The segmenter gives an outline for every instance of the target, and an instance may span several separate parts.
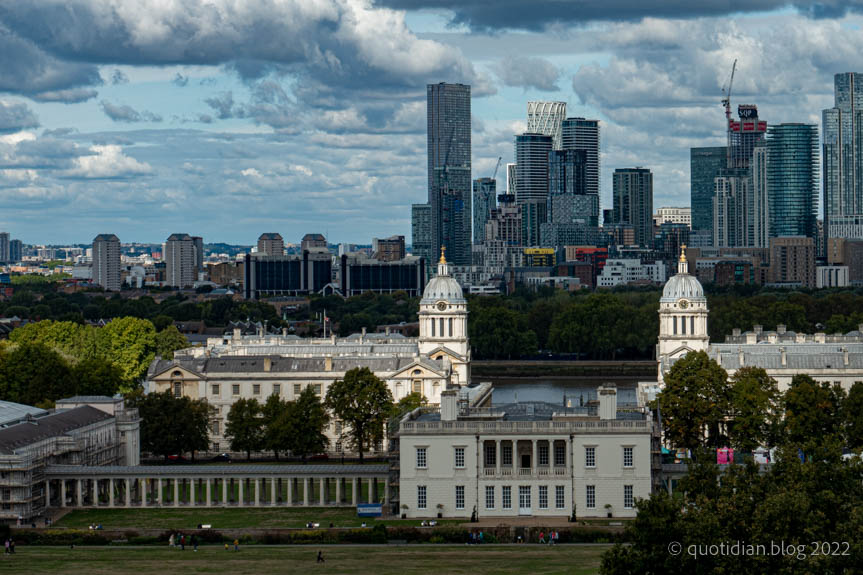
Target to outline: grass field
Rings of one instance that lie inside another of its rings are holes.
[[[216,546],[201,546],[198,552],[161,547],[155,548],[79,547],[74,549],[51,547],[29,547],[19,546],[15,555],[0,557],[0,573],[105,575],[132,573],[136,575],[175,573],[190,573],[243,575],[309,573],[360,574],[373,573],[377,575],[426,573],[457,574],[518,574],[545,575],[556,574],[585,575],[597,573],[601,555],[608,546],[587,546],[561,545],[554,547],[535,545],[516,545],[508,546],[419,545],[415,546],[322,546],[325,563],[316,564],[317,547],[296,547],[248,546],[235,553]]]
[[[193,529],[199,524],[210,524],[215,529],[244,528],[300,528],[310,521],[316,522],[325,527],[332,523],[337,527],[358,527],[364,520],[371,526],[376,519],[359,518],[354,508],[282,508],[218,508],[172,509],[168,508],[134,509],[88,509],[72,511],[56,522],[54,527],[85,528],[92,524],[101,524],[104,529]],[[388,518],[382,521],[388,524],[418,525],[421,521]],[[459,523],[461,521],[440,521],[440,523]]]

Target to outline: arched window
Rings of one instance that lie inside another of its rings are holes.
[[[677,335],[678,330],[677,329],[677,317],[675,316],[672,317],[673,331],[673,335]]]
[[[681,333],[684,335],[686,335],[686,318],[685,316],[681,318]]]
[[[181,377],[183,376],[181,371],[177,370],[172,373],[172,377]]]
[[[434,337],[436,336],[435,331],[435,327],[436,325],[433,317],[430,321],[431,323],[431,336]]]
[[[412,375],[419,376],[417,375],[422,375],[422,371],[418,369],[414,370],[413,369]]]
[[[453,337],[453,318],[449,318],[448,321],[448,323],[449,337]]]
[[[412,385],[412,392],[422,394],[422,380],[413,380]]]
[[[444,320],[443,318],[439,318],[439,327],[440,337],[444,337],[445,334],[444,329]]]
[[[173,381],[174,395],[176,397],[181,397],[182,395],[182,382],[176,381],[174,383]]]
[[[690,334],[694,334],[695,333],[694,324],[694,316],[690,316]]]

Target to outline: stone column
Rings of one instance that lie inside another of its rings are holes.
[[[176,477],[172,479],[173,483],[173,500],[174,498],[173,504],[175,507],[179,507],[179,483]]]
[[[206,481],[206,506],[209,507],[212,505],[211,492],[211,478],[207,478]]]
[[[227,487],[228,483],[224,477],[221,478],[222,486],[222,506],[227,506],[228,504],[228,494]]]
[[[196,485],[197,479],[193,477],[190,481],[190,498],[189,503],[191,506],[195,506],[197,502],[196,501]]]
[[[270,485],[271,489],[271,497],[270,504],[273,506],[277,505],[278,502],[276,490],[277,484],[277,478],[271,478],[270,481],[271,481]]]
[[[109,507],[113,508],[115,506],[114,493],[114,478],[109,478],[107,483],[109,499]]]
[[[82,480],[77,478],[76,483],[76,489],[77,507],[84,507],[83,499],[83,495]]]
[[[502,449],[502,443],[499,439],[495,440],[496,460],[496,475],[500,477],[501,471]]]
[[[163,481],[160,476],[157,480],[156,487],[157,489],[156,496],[157,503],[160,507],[163,503]]]
[[[388,481],[389,480],[385,479],[383,480],[384,486],[384,500],[383,502],[385,507],[388,506],[389,502],[389,488]],[[479,505],[477,501],[477,506]]]
[[[260,478],[256,478],[254,481],[255,494],[254,495],[254,506],[256,507],[260,506],[260,494],[261,482]]]
[[[286,502],[285,502],[287,506],[293,506],[293,493],[294,477],[287,480],[286,498]]]
[[[336,483],[336,505],[341,505],[343,496],[343,478],[337,478]]]
[[[240,479],[239,481],[238,496],[238,505],[240,506],[244,506],[245,501],[244,500],[244,486],[245,482],[244,479]]]
[[[532,468],[532,474],[536,474],[538,468],[537,453],[538,455],[537,446],[538,441],[534,438],[532,441],[532,462],[531,460]]]
[[[45,507],[46,509],[50,507],[51,494],[50,487],[50,480],[46,478],[45,483],[45,490],[44,488],[45,496]]]
[[[358,484],[359,480],[356,476],[352,480],[352,501],[354,507],[359,503],[359,488]]]
[[[141,501],[141,507],[147,507],[148,487],[149,482],[148,478],[138,478]]]
[[[125,507],[131,507],[131,482],[129,478],[125,478]]]
[[[303,489],[304,493],[303,500],[303,505],[307,507],[309,506],[309,500],[310,498],[309,493],[309,489],[311,482],[310,478],[303,478]]]
[[[319,488],[320,486],[319,494],[319,498],[320,506],[325,506],[326,502],[326,495],[327,483],[325,478],[321,478],[319,481]]]
[[[61,478],[60,483],[60,488],[61,498],[60,507],[66,507],[66,480]]]

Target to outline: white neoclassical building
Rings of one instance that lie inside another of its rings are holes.
[[[214,407],[216,415],[211,422],[211,451],[227,451],[229,442],[223,434],[230,406],[240,398],[255,398],[262,402],[274,394],[289,400],[295,400],[306,387],[311,387],[321,398],[325,396],[329,385],[353,368],[367,367],[386,382],[396,401],[413,392],[424,394],[430,404],[438,404],[443,389],[468,385],[470,378],[470,349],[467,332],[467,302],[458,283],[450,274],[449,266],[442,254],[438,267],[438,275],[428,282],[419,305],[420,334],[418,338],[408,338],[396,333],[361,333],[342,338],[300,338],[294,335],[265,333],[262,328],[256,335],[243,335],[238,328],[222,337],[208,339],[206,347],[190,348],[176,352],[173,360],[154,359],[148,370],[147,392],[162,392],[167,390],[196,399],[204,398]],[[332,450],[342,451],[342,425],[335,420],[327,430]]]
[[[658,373],[658,381],[661,386],[665,375],[676,361],[691,351],[706,351],[709,345],[708,326],[708,311],[707,300],[702,286],[697,278],[689,274],[684,245],[678,264],[678,273],[668,280],[664,287],[659,310],[659,335],[657,347]]]

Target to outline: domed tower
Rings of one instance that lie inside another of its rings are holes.
[[[681,250],[677,274],[669,279],[663,290],[659,311],[660,327],[657,349],[658,371],[658,382],[663,383],[665,375],[677,359],[692,351],[707,351],[709,340],[707,325],[708,315],[707,301],[702,286],[696,277],[689,274],[684,245]]]
[[[435,359],[447,359],[452,363],[454,372],[457,376],[459,385],[466,385],[469,380],[470,349],[467,332],[467,301],[464,297],[461,287],[455,279],[450,276],[449,268],[444,255],[445,248],[441,248],[441,257],[439,261],[437,275],[428,282],[419,305],[419,353]]]

